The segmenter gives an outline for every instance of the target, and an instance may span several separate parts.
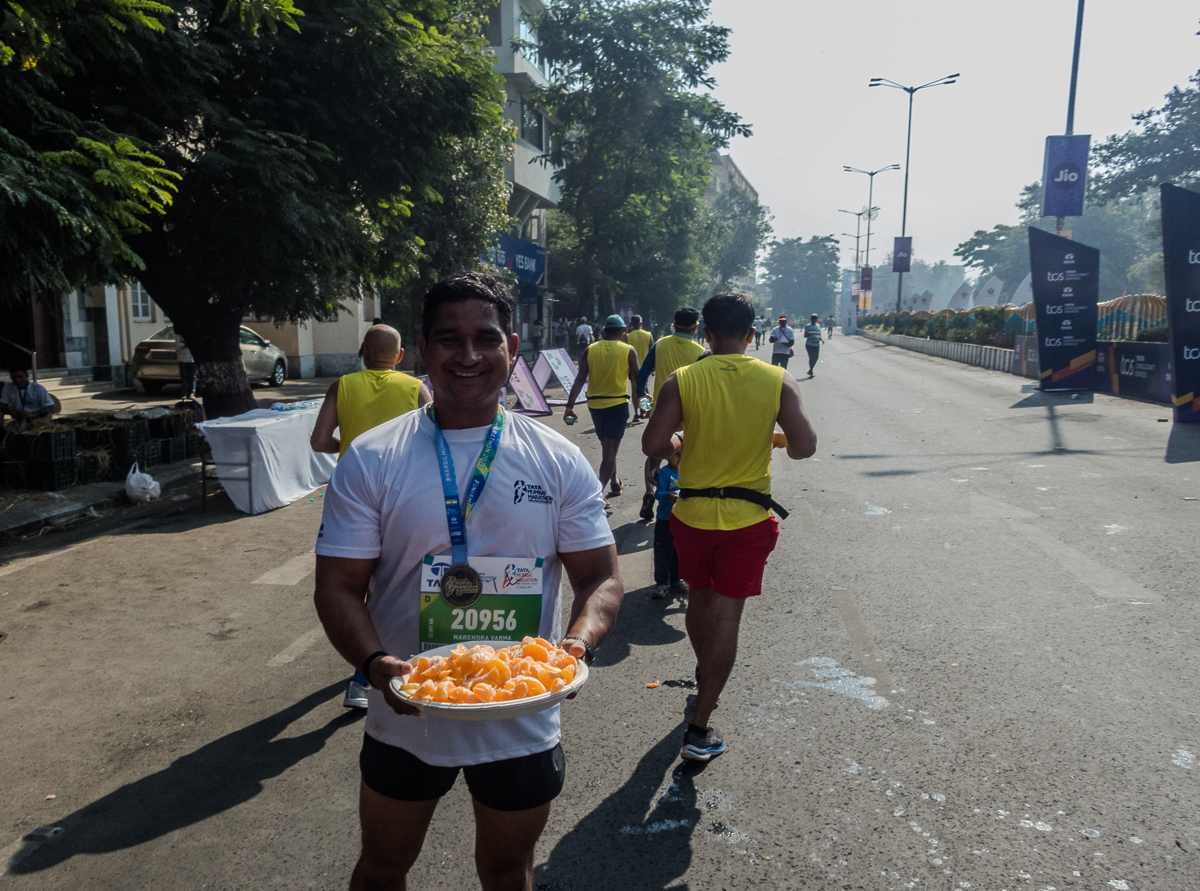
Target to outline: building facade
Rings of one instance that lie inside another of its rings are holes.
[[[738,189],[750,197],[757,203],[759,199],[758,193],[730,155],[714,151],[712,155],[713,167],[705,197],[710,206],[714,204],[720,195],[730,188]],[[757,304],[770,301],[770,295],[766,288],[758,283],[756,274],[732,278],[729,284],[733,289],[749,296]]]

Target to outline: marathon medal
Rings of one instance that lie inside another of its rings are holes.
[[[475,603],[483,592],[483,582],[478,572],[467,563],[456,563],[451,565],[442,577],[440,583],[441,596],[452,606],[456,608],[465,608]]]
[[[475,466],[467,492],[464,511],[459,501],[457,483],[451,452],[434,414],[434,407],[432,403],[427,408],[428,415],[434,423],[440,473],[442,479],[447,518],[452,548],[452,564],[440,580],[440,595],[452,606],[459,609],[467,607],[476,602],[483,593],[483,583],[479,572],[469,565],[465,523],[483,490],[498,449],[504,419],[503,410],[499,409],[486,437],[484,445]]]

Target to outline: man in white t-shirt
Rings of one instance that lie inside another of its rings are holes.
[[[10,381],[0,388],[0,429],[3,429],[3,417],[7,414],[15,419],[14,424],[10,425],[13,429],[21,431],[25,430],[29,420],[48,416],[62,411],[61,403],[40,384],[30,381],[27,370],[13,367],[10,371]]]
[[[787,316],[781,316],[778,321],[778,325],[770,331],[769,340],[773,345],[772,356],[772,365],[780,366],[786,369],[795,344],[795,334],[793,329],[787,325]]]
[[[592,328],[587,322],[587,318],[581,318],[574,332],[573,344],[574,358],[578,361],[587,348],[594,340],[594,333]]]
[[[418,346],[436,395],[430,410],[408,413],[358,436],[338,464],[327,491],[317,553],[316,607],[331,642],[350,664],[361,668],[372,684],[361,759],[362,852],[351,880],[351,889],[400,888],[418,855],[438,801],[464,769],[477,823],[475,860],[484,889],[531,888],[534,847],[565,777],[557,706],[524,718],[469,723],[421,715],[393,694],[388,683],[412,670],[406,658],[424,649],[474,639],[515,639],[528,634],[556,641],[587,662],[615,621],[624,591],[599,481],[578,448],[540,422],[499,409],[498,397],[517,353],[513,299],[499,282],[481,273],[463,273],[438,283],[426,294]],[[437,579],[466,552],[483,590],[472,603],[449,603],[438,590]],[[507,585],[504,567],[513,562],[541,565],[516,593],[501,593]],[[561,635],[560,579],[564,568],[575,594],[566,638]],[[455,499],[466,515],[465,542],[454,545],[449,525]],[[506,620],[475,631],[485,610]],[[472,507],[471,496],[480,475],[486,480]]]

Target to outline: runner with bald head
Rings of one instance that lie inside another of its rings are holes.
[[[315,423],[309,443],[314,451],[338,454],[339,460],[356,437],[387,421],[423,406],[432,400],[424,384],[395,368],[404,355],[399,331],[385,324],[376,324],[366,332],[359,353],[365,368],[355,373],[343,376],[330,386]],[[349,684],[343,705],[348,708],[367,708],[368,680],[357,672]]]

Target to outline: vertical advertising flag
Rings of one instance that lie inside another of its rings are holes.
[[[1172,395],[1175,422],[1200,422],[1200,195],[1165,183],[1160,187],[1162,212],[1163,254],[1170,342],[1173,362]]]
[[[860,277],[860,290],[864,292],[868,292],[872,290],[872,281],[873,271],[872,267],[866,266],[867,267],[862,267]]]
[[[998,306],[1004,282],[993,275],[975,296],[974,302],[976,306]]]
[[[970,301],[972,290],[970,283],[964,282],[954,293],[951,297],[948,304],[948,308],[952,310],[967,309],[970,305]]]
[[[1018,286],[1010,302],[1015,306],[1020,307],[1032,302],[1033,297],[1032,290],[1032,274],[1026,276]]]
[[[912,237],[895,237],[894,242],[894,246],[892,268],[892,272],[902,273],[910,271],[912,244]]]
[[[1082,216],[1086,189],[1087,167],[1090,139],[1089,135],[1051,136],[1046,138],[1044,159],[1042,217]]]
[[[842,270],[842,280],[841,301],[848,301],[853,299],[853,270]]]
[[[1029,231],[1032,285],[1037,325],[1040,387],[1044,390],[1070,390],[1093,389],[1096,359],[1099,250],[1031,227]]]

